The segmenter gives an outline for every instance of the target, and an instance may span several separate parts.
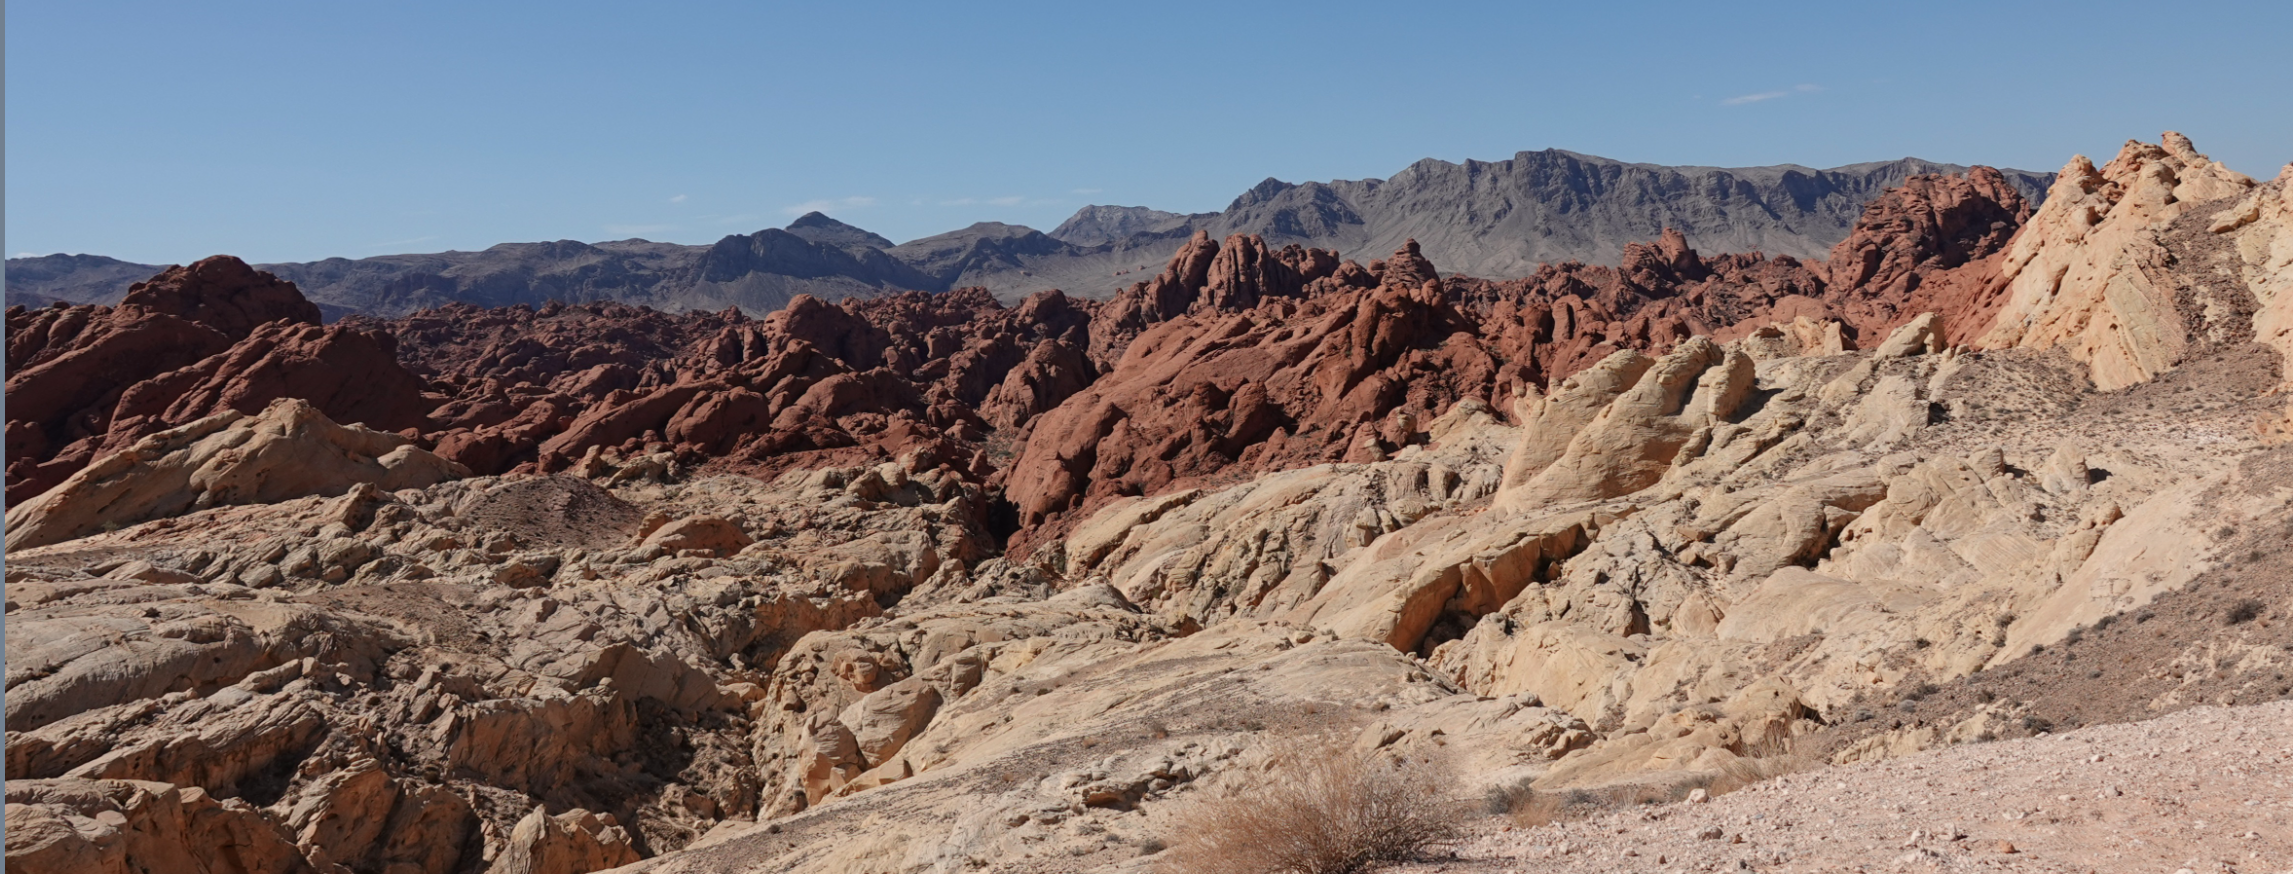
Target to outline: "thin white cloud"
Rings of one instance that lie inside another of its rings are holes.
[[[679,194],[669,198],[669,203],[680,203],[684,202],[688,199],[688,195],[684,194]]]
[[[1019,196],[1004,196],[991,199],[986,202],[992,205],[1005,206],[1012,206],[1019,205],[1025,202],[1027,199]]]
[[[1091,195],[1101,193],[1104,189],[1096,188],[1076,188],[1071,190],[1071,193],[1082,195]]]
[[[839,199],[827,199],[813,200],[786,207],[782,211],[787,214],[798,216],[811,212],[825,212],[832,209],[858,209],[874,205],[876,201],[874,197],[860,196],[853,196]]]
[[[11,257],[18,258],[31,258],[38,257],[35,253],[29,252],[20,252]]]
[[[957,206],[972,205],[980,202],[975,198],[966,197],[954,199],[938,201],[938,205],[943,206]]]
[[[617,235],[636,236],[659,233],[675,230],[677,226],[673,224],[609,224],[604,226],[604,231],[609,234]]]
[[[1738,106],[1773,100],[1799,94],[1820,92],[1824,90],[1821,86],[1803,83],[1786,90],[1775,90],[1741,95],[1720,100],[1722,106]]]

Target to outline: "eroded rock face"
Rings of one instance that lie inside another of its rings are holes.
[[[803,296],[761,321],[734,313],[669,316],[613,303],[547,307],[537,311],[443,311],[380,324],[409,336],[408,355],[460,396],[431,413],[444,429],[435,435],[440,453],[484,472],[565,470],[596,448],[631,454],[669,450],[690,464],[720,459],[729,467],[768,476],[783,470],[878,461],[911,453],[976,472],[990,430],[1019,427],[1095,378],[1095,368],[1083,355],[1085,306],[1051,291],[1009,309],[975,288],[935,295],[916,293],[831,305]]]
[[[2228,208],[2210,215],[2204,231],[2234,246],[2234,269],[2254,298],[2256,308],[2251,321],[2253,339],[2278,351],[2281,357],[2293,351],[2293,164],[2272,180],[2255,188]]]
[[[90,780],[9,780],[7,788],[7,870],[36,874],[308,874],[316,870],[276,826],[243,803],[219,802],[201,789],[144,781]]]
[[[10,550],[48,545],[139,522],[218,506],[273,503],[311,495],[333,496],[363,484],[389,490],[417,488],[468,475],[467,469],[411,445],[405,438],[356,426],[337,426],[314,407],[298,399],[280,399],[253,417],[230,409],[151,436],[84,469],[54,489],[8,510],[7,545]]]
[[[616,824],[611,814],[601,815],[578,809],[551,817],[539,806],[513,829],[505,849],[487,870],[488,874],[586,874],[640,861],[627,832]]]
[[[1276,298],[1233,314],[1210,309],[1157,324],[1132,341],[1110,374],[1042,419],[1011,469],[1005,486],[1025,528],[1044,528],[1096,508],[1119,496],[1155,492],[1223,471],[1270,470],[1319,462],[1373,458],[1423,438],[1422,425],[1462,398],[1487,396],[1498,388],[1498,363],[1482,346],[1474,323],[1447,302],[1437,280],[1423,281],[1408,267],[1380,265],[1387,282],[1374,288],[1335,290],[1301,299]],[[1415,252],[1404,249],[1395,263],[1410,264]]]
[[[12,306],[7,315],[8,359],[8,499],[11,506],[55,485],[111,446],[115,410],[124,394],[151,379],[220,354],[272,322],[316,326],[320,312],[287,283],[224,255],[173,268],[133,287],[117,307],[61,306],[30,310]]]
[[[848,628],[913,595],[926,602],[967,592],[987,551],[983,494],[946,471],[883,466],[792,473],[771,484],[734,476],[676,485],[614,476],[647,460],[596,457],[597,482],[570,477],[475,479],[200,510],[43,547],[11,548],[9,591],[9,774],[40,782],[145,781],[199,796],[279,839],[281,865],[246,870],[489,870],[586,872],[677,849],[727,818],[753,818],[763,797],[750,746],[774,665],[811,632]],[[224,845],[209,833],[167,826],[139,844],[11,843],[10,856],[141,860]],[[54,793],[21,798],[31,820],[99,816]]]
[[[2005,301],[1993,325],[1975,340],[1983,347],[2063,348],[2093,368],[2095,384],[2107,390],[2148,380],[2187,358],[2195,345],[2221,345],[2253,309],[2252,292],[2220,292],[2227,300],[2212,300],[2177,281],[2176,252],[2187,248],[2172,230],[2177,219],[2200,208],[2210,214],[2254,189],[2254,181],[2202,156],[2180,133],[2166,132],[2160,145],[2129,141],[2115,159],[2098,169],[2082,155],[2071,160],[2057,179],[2044,206],[2012,243],[2001,266]]]

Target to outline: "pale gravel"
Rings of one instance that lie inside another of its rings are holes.
[[[1646,807],[1563,824],[1521,829],[1486,819],[1450,858],[1393,866],[1385,874],[1529,872],[1882,872],[1973,871],[2293,874],[2293,700],[2253,706],[2193,708],[2143,722],[2089,727],[2056,736],[1958,746],[1891,760],[1806,771],[1697,804],[1684,802]],[[1720,839],[1697,837],[1717,827]]]

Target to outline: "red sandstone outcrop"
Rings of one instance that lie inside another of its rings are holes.
[[[1871,344],[1920,312],[1944,313],[1946,334],[1955,341],[1981,333],[2002,303],[1997,267],[2008,242],[2030,214],[2030,207],[1996,170],[1978,166],[1964,176],[1918,175],[1869,204],[1851,232],[1822,263],[1751,254],[1699,255],[1673,230],[1653,244],[1629,244],[1616,268],[1571,262],[1545,266],[1528,279],[1497,283],[1453,277],[1447,284],[1462,305],[1480,316],[1502,359],[1526,381],[1542,385],[1558,381],[1623,348],[1658,354],[1690,336],[1704,333],[1726,341],[1797,319],[1840,321],[1842,340],[1849,348]]]
[[[1151,326],[1190,313],[1239,311],[1273,298],[1296,298],[1334,285],[1359,288],[1376,286],[1377,280],[1357,264],[1340,261],[1334,252],[1291,245],[1274,251],[1257,235],[1232,235],[1221,245],[1205,231],[1199,231],[1170,258],[1165,270],[1153,279],[1132,285],[1107,302],[1092,321],[1090,354],[1107,366],[1121,359],[1128,344]]]
[[[8,498],[13,505],[47,490],[97,458],[124,448],[142,437],[226,410],[255,414],[277,398],[302,398],[333,419],[394,431],[426,428],[421,381],[398,365],[392,337],[339,326],[320,327],[318,310],[290,284],[224,255],[169,270],[134,287],[118,307],[82,306],[8,310],[9,412]]]
[[[729,325],[691,347],[673,366],[673,378],[653,389],[617,389],[598,399],[533,448],[535,463],[542,470],[565,469],[593,447],[633,448],[656,442],[698,460],[723,457],[728,464],[759,472],[881,459],[916,452],[984,478],[989,467],[981,453],[993,419],[1018,426],[1096,376],[1079,352],[1086,344],[1087,308],[1054,291],[1034,296],[1017,308],[1005,308],[978,288],[935,295],[917,292],[832,306],[805,296],[759,322]]]
[[[277,321],[315,325],[321,320],[318,309],[286,283],[224,255],[173,268],[133,287],[118,306],[55,306],[32,310],[14,306],[7,311],[8,501],[13,504],[56,484],[96,456],[105,443],[120,396],[139,383],[220,354],[264,324]]]
[[[1134,340],[1108,375],[1043,418],[1008,473],[1005,487],[1026,528],[1038,529],[1124,495],[1144,494],[1226,472],[1271,470],[1329,461],[1374,459],[1420,438],[1422,425],[1460,399],[1486,397],[1499,388],[1499,362],[1482,346],[1475,322],[1448,302],[1438,280],[1422,281],[1414,244],[1378,267],[1388,281],[1372,289],[1327,284],[1304,297],[1266,296],[1239,312],[1223,312],[1198,299],[1195,311],[1149,327]],[[1169,277],[1189,254],[1182,251]]]
[[[1881,338],[1919,313],[1933,312],[1941,316],[1946,340],[1963,343],[1990,323],[2003,303],[1997,268],[2007,244],[2031,217],[2031,207],[1996,169],[1975,166],[1964,176],[1921,175],[1912,177],[1868,205],[1848,238],[1834,247],[1824,266],[1827,305],[1862,337]]]

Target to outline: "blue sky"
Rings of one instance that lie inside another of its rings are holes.
[[[2293,157],[2293,3],[1310,3],[992,4],[133,2],[18,0],[6,6],[6,252],[86,252],[162,264],[227,252],[262,262],[481,247],[502,241],[643,238],[698,243],[781,224],[812,207],[901,241],[992,219],[1048,229],[1086,202],[1214,211],[1257,180],[1383,177],[1422,157],[1496,159],[1547,146],[1656,163],[1831,165],[1904,156],[2052,170],[2076,152],[2106,158],[2125,140],[2176,128],[2231,167],[2265,177]]]

